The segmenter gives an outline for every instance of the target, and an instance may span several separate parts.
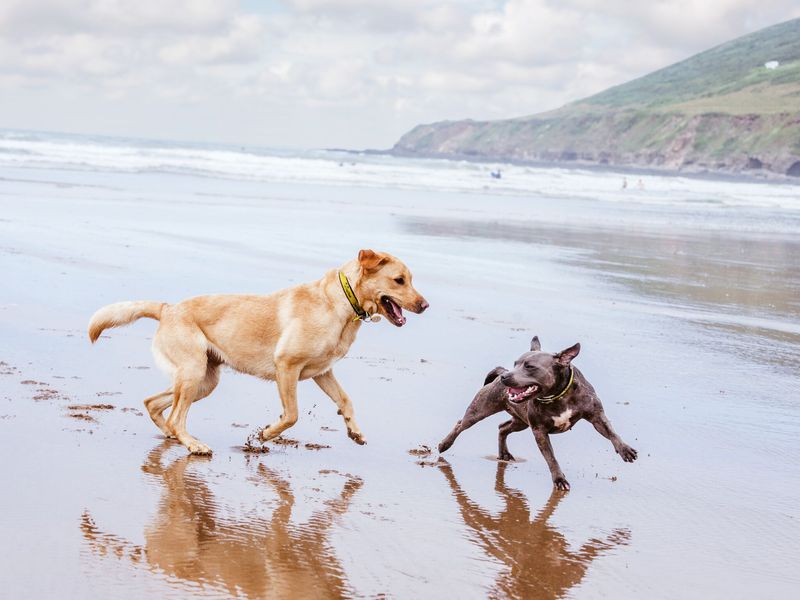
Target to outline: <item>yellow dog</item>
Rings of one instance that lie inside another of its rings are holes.
[[[173,376],[173,385],[166,391],[146,399],[144,403],[153,421],[165,435],[176,438],[193,454],[211,454],[211,449],[186,431],[186,416],[192,403],[209,395],[219,382],[219,366],[227,365],[238,371],[277,382],[283,410],[279,420],[261,431],[261,438],[266,441],[275,437],[296,423],[298,416],[296,389],[298,380],[312,378],[337,405],[346,425],[349,437],[359,444],[366,442],[355,420],[351,401],[334,376],[331,366],[348,352],[363,322],[380,313],[398,328],[405,323],[403,308],[420,314],[430,305],[412,286],[412,274],[403,262],[391,255],[362,249],[357,258],[327,273],[319,280],[284,289],[268,295],[210,295],[195,297],[173,305],[151,301],[134,301],[112,304],[99,309],[89,321],[89,337],[94,343],[105,329],[128,324],[144,316],[161,321],[151,346],[157,363]],[[166,420],[162,413],[170,406],[171,410]]]

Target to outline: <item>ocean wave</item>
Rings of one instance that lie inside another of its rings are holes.
[[[800,210],[800,197],[795,186],[753,182],[720,181],[657,175],[642,175],[643,189],[639,189],[631,175],[628,189],[621,189],[622,175],[618,173],[574,169],[534,167],[446,160],[419,160],[380,155],[317,150],[304,152],[267,149],[32,132],[0,131],[0,166],[35,168],[63,168],[126,173],[158,172],[249,181],[371,187],[404,190],[428,190],[495,195],[527,196],[551,200],[576,199],[643,204],[769,207]],[[493,178],[490,173],[499,169],[503,176],[499,179]]]

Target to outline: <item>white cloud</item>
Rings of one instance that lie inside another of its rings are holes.
[[[623,0],[409,0],[402,2],[368,2],[360,0],[135,0],[4,0],[0,5],[0,126],[44,128],[258,143],[270,145],[385,147],[417,122],[461,118],[500,118],[544,111],[646,73],[731,38],[800,15],[795,0],[762,0],[756,11],[748,0],[662,0],[636,3]]]

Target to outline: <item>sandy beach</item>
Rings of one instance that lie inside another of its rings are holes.
[[[647,177],[645,191],[619,190],[619,175],[551,170],[508,167],[502,189],[460,183],[459,168],[431,166],[430,182],[414,175],[426,166],[383,158],[394,179],[381,179],[383,163],[327,164],[359,176],[322,175],[313,183],[214,173],[0,161],[0,445],[5,456],[0,585],[7,597],[239,597],[787,598],[798,590],[800,412],[796,379],[800,364],[800,222],[796,186]],[[432,308],[398,329],[385,322],[364,326],[350,353],[334,370],[353,400],[367,446],[350,442],[333,405],[310,381],[299,384],[300,422],[288,432],[292,441],[257,455],[241,450],[249,434],[274,420],[281,409],[275,385],[226,370],[216,391],[189,412],[189,430],[215,450],[212,458],[192,457],[179,445],[163,440],[143,411],[142,400],[167,386],[149,354],[154,321],[109,331],[92,347],[84,331],[90,315],[103,304],[129,299],[178,300],[210,292],[265,293],[315,278],[354,256],[360,248],[382,249],[403,258]],[[554,495],[548,471],[529,430],[508,438],[516,464],[495,461],[498,414],[464,433],[441,460],[434,448],[461,415],[491,367],[513,363],[535,333],[550,352],[581,342],[576,364],[595,386],[618,433],[639,451],[639,461],[626,465],[586,421],[552,441],[573,490]]]

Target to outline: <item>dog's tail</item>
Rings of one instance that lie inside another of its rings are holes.
[[[507,372],[507,369],[499,366],[494,368],[493,370],[488,373],[486,377],[484,382],[484,386],[492,382],[505,372]]]
[[[91,317],[88,328],[89,337],[92,343],[96,341],[104,330],[108,328],[122,326],[144,317],[159,320],[163,309],[167,303],[151,301],[127,301],[108,305],[101,308]]]

